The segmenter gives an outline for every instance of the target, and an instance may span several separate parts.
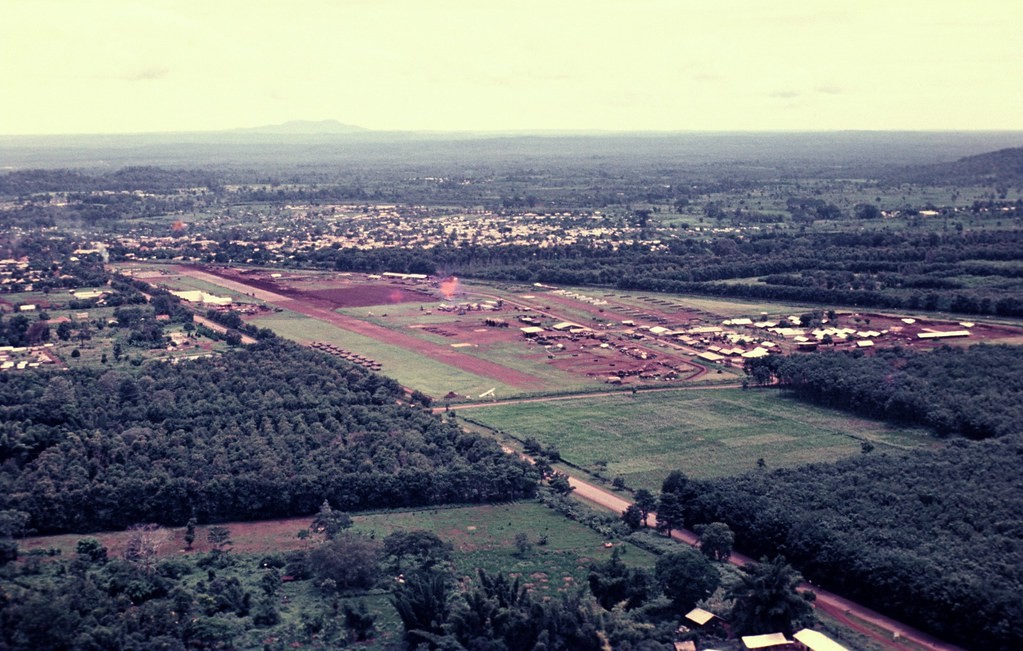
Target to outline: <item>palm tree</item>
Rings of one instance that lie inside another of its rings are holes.
[[[815,597],[812,592],[799,592],[796,587],[803,581],[798,572],[780,555],[772,559],[762,558],[760,563],[753,563],[743,568],[739,582],[730,588],[726,596],[735,600],[730,617],[734,632],[740,635],[781,632],[789,636],[796,630],[812,623],[813,613],[811,603]]]

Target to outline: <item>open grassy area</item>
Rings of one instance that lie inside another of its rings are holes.
[[[584,585],[590,562],[606,562],[614,550],[604,546],[606,540],[591,529],[567,519],[538,502],[526,501],[499,505],[375,514],[357,517],[354,530],[383,537],[397,530],[430,530],[454,546],[456,566],[460,572],[472,577],[479,568],[492,573],[499,570],[533,578],[534,587],[541,591],[554,591]],[[624,559],[631,565],[651,567],[657,559],[653,554],[628,544],[617,542]],[[526,533],[532,546],[529,552],[521,555],[516,548],[515,539],[519,533]]]
[[[901,449],[926,446],[932,442],[925,430],[897,429],[880,422],[850,417],[840,412],[823,409],[798,402],[775,390],[732,390],[726,389],[643,393],[574,400],[496,405],[465,412],[466,416],[519,438],[533,437],[547,445],[557,445],[564,459],[610,478],[622,476],[630,487],[659,490],[661,481],[672,469],[680,469],[695,478],[727,476],[755,469],[762,458],[767,468],[790,467],[812,462],[826,462],[861,453],[862,440],[870,440],[880,453],[887,449]]]

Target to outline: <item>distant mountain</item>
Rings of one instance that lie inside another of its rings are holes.
[[[232,130],[237,133],[284,135],[346,134],[366,133],[370,130],[355,125],[351,125],[328,119],[319,121],[296,120],[274,125],[269,125],[257,127]]]
[[[1023,147],[1003,149],[987,153],[961,158],[953,162],[912,167],[908,169],[900,178],[919,183],[940,184],[987,185],[1013,185],[1023,182]]]

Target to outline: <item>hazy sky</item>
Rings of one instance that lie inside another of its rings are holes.
[[[92,133],[209,130],[328,118],[380,130],[507,130],[540,129],[667,130],[1023,129],[1023,0],[618,0],[0,0],[0,134]]]

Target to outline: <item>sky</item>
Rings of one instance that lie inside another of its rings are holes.
[[[0,135],[203,131],[261,126],[296,120],[334,120],[376,130],[479,131],[585,130],[634,131],[1023,130],[1023,3],[1019,0],[618,0],[0,0]]]

